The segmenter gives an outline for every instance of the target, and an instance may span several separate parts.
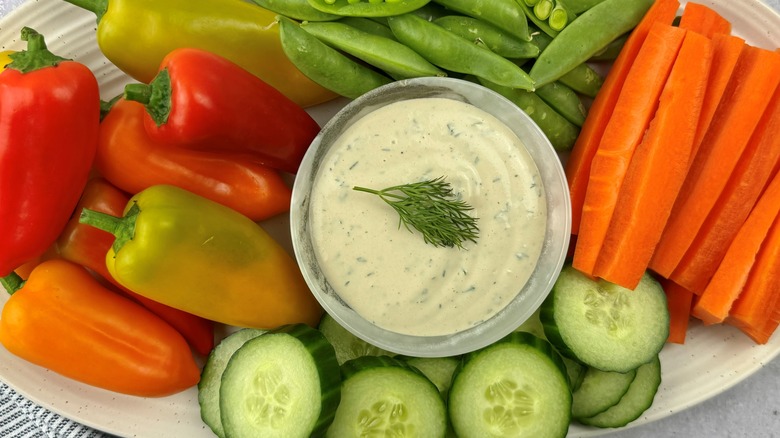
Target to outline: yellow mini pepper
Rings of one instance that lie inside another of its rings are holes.
[[[0,53],[0,71],[1,73],[5,69],[6,65],[11,64],[12,60],[10,56],[13,52],[14,51],[3,51],[1,52]]]
[[[188,47],[209,51],[228,59],[254,74],[304,108],[333,99],[336,95],[310,80],[289,61],[282,50],[275,13],[243,0],[65,0],[97,14],[97,42],[104,55],[121,70],[138,81],[149,83],[155,76],[164,57],[174,49]]]
[[[127,204],[124,217],[120,218],[84,209],[80,221],[112,233],[117,237],[106,257],[107,269],[118,282],[134,292],[172,307],[215,321],[235,326],[267,329],[298,322],[316,326],[322,314],[322,309],[308,288],[294,259],[259,225],[232,209],[177,187],[168,185],[156,185],[138,193]]]

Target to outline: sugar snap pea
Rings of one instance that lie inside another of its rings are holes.
[[[518,38],[525,41],[530,41],[530,35],[528,29],[528,20],[519,3],[515,0],[433,0],[434,2],[459,13],[484,20],[508,32]]]
[[[534,84],[529,75],[513,62],[485,48],[478,46],[438,25],[413,14],[405,14],[388,17],[388,23],[399,42],[403,43],[421,55],[433,64],[443,69],[477,76],[505,86],[529,90],[534,90]]]
[[[566,0],[566,6],[575,13],[580,14],[588,10],[598,4],[605,0]]]
[[[552,38],[556,37],[558,35],[559,31],[552,28],[547,21],[536,16],[534,12],[534,8],[529,6],[523,2],[519,2],[518,4],[525,14],[528,20],[532,23],[534,27],[529,26],[529,31],[532,37],[532,41],[535,37],[534,29],[540,31]]]
[[[425,76],[446,76],[446,73],[429,62],[412,49],[394,39],[387,38],[362,31],[341,22],[305,22],[301,24],[301,28],[331,46],[366,62],[386,72],[393,78],[409,78]]]
[[[605,47],[612,41],[631,29],[634,28],[654,2],[654,0],[605,0],[580,15],[560,32],[541,53],[532,67],[529,73],[539,86],[555,81],[567,72],[586,61],[594,54]]]
[[[365,17],[344,17],[339,20],[339,22],[368,33],[387,38],[395,39],[395,37],[390,29],[387,25]]]
[[[431,0],[307,0],[312,7],[326,13],[344,16],[382,17],[407,13],[417,9],[427,4]]]
[[[319,21],[329,21],[339,19],[340,16],[323,12],[311,6],[307,0],[251,0],[256,4],[270,11],[296,20]]]
[[[318,84],[336,93],[349,98],[356,98],[368,91],[391,82],[391,79],[375,71],[352,60],[319,40],[304,30],[296,22],[281,16],[277,18],[280,26],[280,39],[283,51],[292,63],[305,75]]]
[[[544,101],[558,113],[576,126],[581,127],[584,122],[587,113],[584,105],[580,98],[574,90],[561,83],[556,81],[536,89],[535,93]]]
[[[523,41],[483,20],[467,16],[457,15],[450,15],[438,18],[432,21],[453,33],[472,41],[482,41],[488,49],[506,58],[515,59],[523,59],[534,58],[540,54],[539,47],[529,41]]]
[[[579,93],[589,97],[595,97],[601,86],[604,79],[598,72],[585,62],[583,62],[561,76],[558,81]],[[532,30],[533,38],[532,42],[538,46],[542,52],[550,43],[553,38],[543,32]]]
[[[574,144],[580,131],[578,127],[567,120],[548,105],[535,93],[498,85],[480,78],[480,84],[502,95],[514,103],[534,120],[551,143],[555,150],[560,152],[570,150]]]
[[[615,59],[622,49],[630,33],[627,33],[614,40],[602,50],[592,56],[589,61],[611,61]]]

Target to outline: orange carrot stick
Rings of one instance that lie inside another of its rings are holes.
[[[700,110],[706,89],[712,57],[712,44],[709,38],[694,32],[687,32],[668,79],[661,94],[658,109],[643,140],[634,153],[619,192],[613,215],[592,275],[633,290],[646,271],[649,261],[660,238],[674,202],[687,173]]]
[[[680,20],[679,27],[696,32],[710,38],[717,34],[730,34],[731,30],[731,23],[710,7],[698,3],[688,2],[685,6]]]
[[[738,61],[723,97],[686,178],[661,239],[651,260],[650,267],[663,277],[669,277],[689,247],[699,229],[723,190],[730,175],[733,171],[752,134],[780,81],[780,53],[746,45]]]
[[[667,342],[671,343],[684,344],[690,319],[691,308],[694,294],[690,291],[679,285],[671,281],[663,280],[662,285],[667,298],[667,306],[669,310],[670,320],[669,335]]]
[[[778,325],[778,302],[780,298],[780,219],[776,218],[763,244],[743,290],[730,311],[726,322],[737,327],[759,344],[765,344]]]
[[[578,234],[582,208],[584,201],[593,157],[608,123],[631,67],[652,25],[657,22],[671,24],[680,5],[679,0],[657,0],[631,33],[609,71],[590,109],[566,164],[566,172],[572,204],[572,234]]]
[[[724,321],[743,288],[760,249],[770,228],[780,212],[780,173],[775,173],[772,180],[763,193],[748,217],[731,243],[717,269],[707,286],[699,297],[692,310],[692,315],[707,324],[719,323]]]
[[[583,206],[577,246],[574,253],[573,266],[582,272],[592,275],[615,207],[620,188],[635,149],[641,141],[658,106],[661,92],[676,58],[685,35],[686,31],[666,24],[656,23],[651,28],[625,82],[609,122],[592,161],[589,181]]]
[[[730,243],[747,217],[763,189],[769,181],[773,170],[780,157],[780,87],[778,87],[724,189],[686,253],[671,275],[671,279],[698,294],[702,292],[716,270]]]

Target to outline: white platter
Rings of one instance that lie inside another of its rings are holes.
[[[0,379],[34,402],[64,416],[102,431],[120,436],[151,437],[167,436],[192,438],[213,436],[211,431],[200,421],[196,388],[166,398],[142,398],[122,395],[98,389],[75,382],[19,359],[0,347]],[[708,327],[692,322],[685,345],[667,345],[662,352],[663,382],[652,407],[630,427],[660,419],[709,399],[745,379],[780,354],[780,336],[775,335],[767,345],[758,346],[735,329],[726,326]],[[19,39],[19,31],[24,26],[32,27],[45,35],[49,48],[58,55],[75,59],[90,67],[100,82],[102,98],[107,99],[119,93],[130,80],[103,57],[95,41],[95,16],[61,0],[29,0],[0,20],[0,50],[20,50],[26,45]],[[704,4],[711,6],[732,22],[735,34],[744,38],[752,45],[773,49],[780,47],[780,14],[757,0],[699,0]],[[284,242],[289,242],[286,217],[282,216],[264,225]],[[312,114],[322,125],[345,101],[336,101],[312,110]],[[570,437],[597,436],[612,432],[573,425],[570,430]],[[0,306],[7,302],[7,295],[0,292]],[[52,334],[51,342],[57,342],[56,334]]]

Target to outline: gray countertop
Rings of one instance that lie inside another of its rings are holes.
[[[756,373],[724,392],[691,408],[682,411],[660,420],[628,429],[615,431],[607,436],[634,438],[644,437],[780,437],[780,357],[765,365]],[[15,428],[15,435],[32,436],[95,436],[92,432],[81,428],[58,429],[54,432],[49,431],[45,434],[34,426],[35,422],[39,428],[43,420],[51,417],[52,413],[43,413],[9,389],[4,389],[0,395],[0,431],[11,430],[7,428],[9,409],[24,409],[24,415],[20,415],[14,422],[30,422],[30,428]],[[23,2],[23,0],[0,0],[0,18]],[[780,0],[762,0],[767,4],[780,11]],[[61,424],[53,420],[47,420],[51,424]],[[733,0],[739,2],[745,0]]]

